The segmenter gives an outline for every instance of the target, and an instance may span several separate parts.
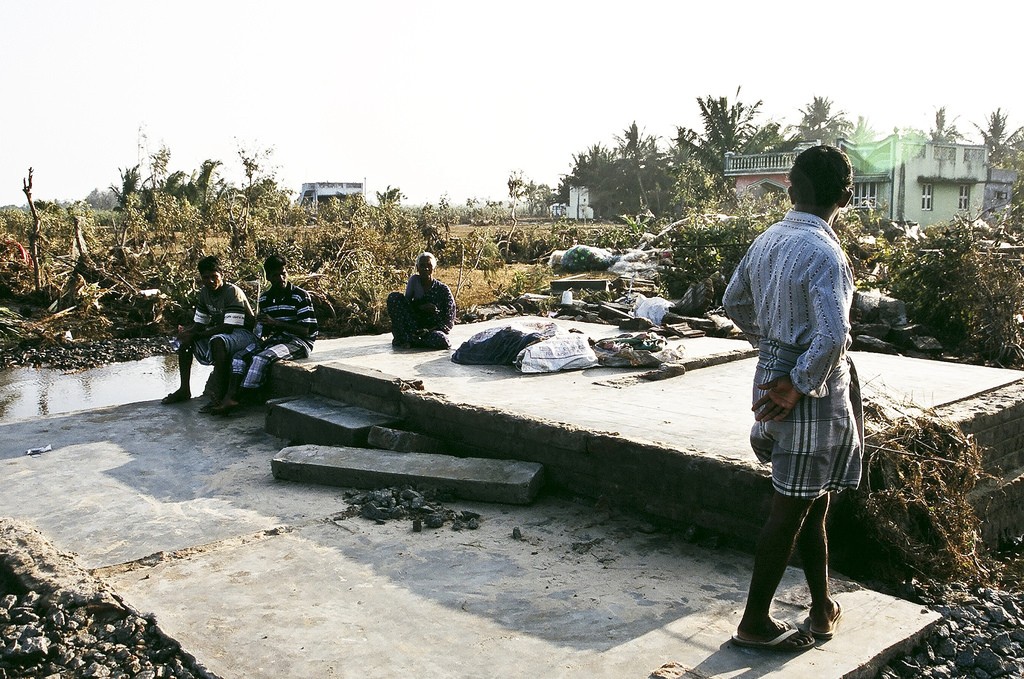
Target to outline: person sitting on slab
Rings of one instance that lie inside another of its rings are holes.
[[[264,261],[264,271],[271,286],[259,296],[256,334],[259,339],[235,354],[232,359],[231,374],[227,392],[221,404],[212,411],[217,414],[226,414],[238,405],[239,389],[255,390],[266,382],[271,364],[282,359],[304,358],[308,356],[318,335],[318,326],[309,292],[288,282],[287,263],[280,255],[272,255]]]
[[[177,336],[180,385],[178,389],[161,399],[163,404],[179,403],[191,399],[190,381],[193,358],[203,365],[213,365],[213,370],[208,385],[209,402],[200,408],[200,412],[209,412],[221,403],[226,390],[231,359],[233,355],[255,341],[256,337],[250,329],[255,315],[245,294],[238,286],[225,282],[217,256],[208,256],[199,260],[196,266],[202,282],[196,301],[193,323],[187,326],[179,326]]]
[[[437,264],[436,256],[429,252],[423,252],[417,257],[416,264],[417,272],[408,279],[405,293],[393,292],[386,300],[394,338],[392,344],[397,348],[446,349],[450,347],[449,333],[455,325],[456,309],[454,298],[449,287],[432,277]]]

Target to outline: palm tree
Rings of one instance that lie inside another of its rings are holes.
[[[1014,151],[1019,150],[1024,142],[1024,128],[1018,128],[1011,133],[1008,126],[1008,114],[1002,113],[1001,108],[997,108],[989,116],[985,122],[985,127],[975,125],[982,136],[989,153],[989,160],[994,166],[1008,161]]]
[[[738,87],[735,103],[730,104],[726,97],[697,99],[704,128],[702,132],[678,126],[673,153],[673,164],[677,171],[679,183],[695,184],[695,178],[682,175],[701,171],[705,176],[696,181],[698,188],[688,200],[717,200],[731,195],[731,187],[725,176],[725,156],[728,152],[750,154],[792,148],[795,140],[785,138],[778,123],[769,123],[763,126],[757,124],[756,119],[763,101],[748,105],[739,100],[740,90]],[[708,191],[712,194],[697,196]]]
[[[877,132],[871,127],[867,119],[862,116],[858,116],[857,122],[850,135],[849,139],[853,144],[857,145],[870,143],[876,140],[877,136]]]
[[[930,137],[932,142],[941,143],[955,143],[963,139],[963,135],[957,129],[955,124],[946,122],[946,107],[940,107],[936,110],[934,127],[930,132]]]
[[[570,186],[588,187],[590,194],[590,202],[596,212],[601,213],[607,209],[609,214],[616,214],[617,207],[610,204],[614,186],[618,183],[616,176],[615,153],[600,143],[591,145],[585,152],[573,155],[573,167],[571,172],[563,177],[559,185],[559,199],[568,203],[569,191]]]
[[[805,108],[799,109],[802,116],[800,123],[789,130],[805,141],[819,141],[826,144],[835,145],[840,138],[847,138],[855,128],[843,111],[831,112],[834,104],[828,97],[813,96],[812,100]]]
[[[670,182],[665,154],[659,149],[657,137],[643,135],[635,121],[617,139],[618,168],[621,180],[620,191],[622,209],[637,214],[653,208],[655,212],[660,212],[662,201],[662,191]]]
[[[121,186],[111,185],[110,190],[114,193],[117,204],[114,209],[116,211],[124,211],[127,207],[130,196],[137,194],[142,190],[142,183],[140,173],[140,165],[134,167],[119,171],[121,178]]]

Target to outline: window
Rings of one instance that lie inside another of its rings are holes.
[[[1008,195],[1006,191],[996,191],[995,195],[997,200],[1006,200]]]
[[[877,208],[877,182],[862,182],[854,184],[854,194],[852,202],[852,207]]]
[[[959,185],[959,191],[958,210],[968,210],[970,206],[970,185]]]
[[[919,144],[907,143],[903,149],[907,159],[921,158],[925,158],[925,154],[926,146],[923,144]]]
[[[921,209],[927,211],[933,210],[932,209],[933,184],[922,184]]]
[[[985,150],[976,148],[964,148],[964,161],[968,163],[980,163],[984,162]]]
[[[935,146],[933,149],[933,156],[936,161],[945,162],[956,162],[956,148],[952,146]]]

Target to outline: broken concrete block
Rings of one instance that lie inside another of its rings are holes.
[[[375,426],[370,428],[367,439],[367,444],[374,448],[403,452],[440,453],[451,453],[449,446],[440,440],[423,434],[380,426]]]
[[[543,483],[543,465],[531,462],[456,457],[444,455],[377,450],[340,446],[303,445],[284,448],[272,459],[272,473],[278,479],[345,487],[370,488],[407,484],[419,488],[433,488],[446,489],[462,499],[513,504],[528,504],[535,498]]]

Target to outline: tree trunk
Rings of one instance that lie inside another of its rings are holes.
[[[35,291],[40,293],[41,287],[40,254],[39,249],[39,242],[41,238],[41,221],[32,198],[33,168],[29,167],[27,180],[23,180],[23,191],[26,195],[33,219],[33,227],[32,231],[29,235],[29,249],[33,267]]]

